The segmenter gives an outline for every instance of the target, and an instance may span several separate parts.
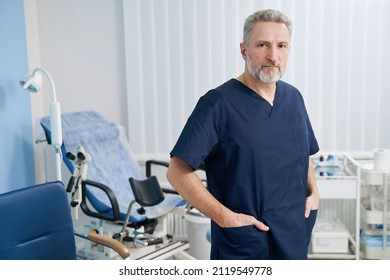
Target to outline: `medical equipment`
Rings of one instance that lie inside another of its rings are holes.
[[[377,150],[364,156],[357,157],[356,160],[359,164],[361,171],[361,186],[362,186],[361,203],[362,235],[361,241],[362,252],[365,259],[390,259],[390,239],[389,235],[390,227],[390,168],[382,165],[378,167],[378,162],[376,162],[375,158]]]
[[[114,239],[105,237],[95,233],[91,233],[87,235],[78,234],[74,234],[74,230],[67,198],[64,185],[60,181],[55,181],[23,188],[0,195],[0,211],[7,214],[0,221],[1,234],[0,243],[0,259],[5,260],[61,260],[76,259],[75,235],[89,240],[92,245],[98,243],[113,249],[124,259],[128,258],[130,254],[127,248],[122,244]]]
[[[67,192],[71,193],[71,200],[70,204],[72,208],[72,215],[74,212],[74,219],[78,220],[78,208],[81,202],[83,188],[83,184],[86,183],[88,164],[91,160],[90,154],[86,153],[82,146],[78,145],[75,147],[76,151],[76,156],[70,152],[67,152],[66,157],[72,161],[74,165],[74,173],[71,177],[68,184]],[[144,206],[153,206],[158,204],[163,201],[165,197],[159,184],[155,176],[152,176],[144,180],[136,180],[133,178],[128,178],[133,191],[135,199],[131,201],[124,221],[129,221],[133,207],[136,201],[142,206],[136,211],[141,214],[146,214]],[[127,223],[123,222],[122,230],[111,237],[122,242],[125,237],[127,241],[132,241],[145,246],[164,243],[162,239],[151,234],[134,231],[130,232],[127,228]]]
[[[153,206],[157,205],[165,199],[163,192],[155,176],[151,176],[144,180],[137,180],[131,177],[129,179],[130,184],[134,194],[135,199],[131,201],[126,215],[125,221],[128,221],[131,215],[132,209],[136,201],[141,207],[136,211],[141,214],[147,213],[144,207],[149,206]],[[146,233],[133,232],[134,237],[130,237],[130,240],[146,246],[163,243],[163,240],[149,233],[145,232]],[[127,224],[123,222],[122,231],[113,237],[122,241],[124,237],[129,237],[129,233],[126,229]]]
[[[344,169],[343,162],[336,156],[332,154],[329,154],[326,156],[322,154],[317,158],[319,159],[314,159],[313,161],[315,168],[315,172],[316,176],[324,177],[327,176],[343,176],[347,175],[345,170]]]
[[[30,72],[19,81],[20,85],[26,90],[32,93],[37,93],[41,89],[42,85],[42,77],[41,73],[45,75],[48,79],[50,83],[52,92],[52,100],[49,107],[50,117],[51,143],[54,151],[55,157],[55,166],[56,180],[61,181],[62,177],[61,170],[61,152],[62,138],[61,115],[60,103],[57,100],[56,92],[54,82],[51,76],[48,71],[43,68],[38,67]]]
[[[348,251],[341,252],[320,252],[327,250],[316,243],[315,253],[312,251],[314,243],[319,241],[319,236],[323,237],[323,232],[312,231],[312,236],[309,257],[315,259],[360,259],[360,176],[358,164],[349,154],[332,152],[321,152],[312,158],[316,177],[316,180],[320,196],[320,207],[318,211],[316,226],[320,221],[338,221],[344,225],[347,230]],[[327,236],[335,239],[328,240],[330,246],[334,249],[334,244],[339,244],[339,242],[345,242],[345,231]],[[325,240],[322,237],[321,241]]]
[[[168,257],[173,254],[180,255],[179,258],[187,258],[184,252],[188,247],[188,243],[184,241],[175,241],[165,229],[163,221],[176,207],[185,207],[186,203],[178,194],[164,193],[164,199],[153,205],[147,204],[142,205],[142,201],[137,199],[128,178],[141,181],[153,179],[144,175],[137,161],[132,157],[131,150],[118,125],[108,121],[95,111],[65,113],[61,117],[63,130],[63,144],[61,148],[63,156],[71,152],[73,147],[82,147],[91,158],[88,164],[88,171],[86,179],[82,181],[80,208],[87,215],[88,219],[83,218],[84,225],[82,225],[81,231],[91,231],[95,230],[107,236],[113,236],[119,232],[123,242],[132,250],[132,255],[136,258],[143,258],[146,254],[150,256],[150,250],[155,251],[163,248],[167,252],[158,256]],[[70,179],[69,187],[78,183],[77,177],[83,173],[81,165],[78,172],[73,163],[68,157],[64,156],[63,160],[75,179]],[[141,248],[137,247],[137,236],[143,240],[145,236],[152,237],[151,235],[163,237],[163,243],[155,245],[154,241],[160,243],[160,239],[146,242],[148,246]],[[50,119],[46,116],[40,122],[50,143]],[[84,256],[96,258],[101,256],[92,255],[84,248],[78,252]],[[150,168],[150,164],[158,164],[159,160],[145,163]],[[173,246],[175,250],[168,250],[166,246]],[[144,208],[145,212],[136,210]],[[144,232],[142,237],[138,232]],[[78,202],[75,197],[74,205]],[[127,241],[129,236],[132,241]],[[110,257],[116,257],[109,254]]]
[[[208,217],[204,215],[194,208],[189,208],[185,217],[188,224],[188,231],[190,248],[189,249],[189,253],[197,259],[206,260],[210,259],[211,242],[210,225],[211,221]]]
[[[331,220],[317,219],[316,223],[313,229],[312,238],[312,251],[315,253],[334,253],[347,254],[349,250],[348,245],[349,232],[345,226],[341,221],[337,220]]]
[[[91,158],[79,144],[75,148],[76,152],[76,156],[70,152],[66,152],[66,157],[72,161],[74,165],[74,172],[69,181],[66,191],[71,194],[71,200],[70,204],[72,208],[72,216],[74,220],[78,220],[78,209],[80,205],[82,196],[82,182],[86,180],[88,164],[91,160]]]

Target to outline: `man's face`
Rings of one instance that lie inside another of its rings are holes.
[[[287,64],[290,45],[291,34],[285,25],[281,23],[267,22],[257,22],[254,26],[246,43],[241,43],[241,53],[246,62],[246,66],[250,74],[263,83],[273,83],[278,81],[284,73]]]

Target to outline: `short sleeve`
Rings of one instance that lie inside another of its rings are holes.
[[[195,170],[196,170],[211,153],[218,142],[217,122],[217,112],[216,105],[219,94],[213,91],[211,91],[200,98],[193,111],[186,123],[173,149],[170,154],[171,157],[178,157],[186,162]]]
[[[319,146],[313,130],[312,127],[305,105],[304,101],[301,95],[300,96],[302,106],[302,110],[304,114],[304,116],[306,120],[308,137],[309,151],[309,155],[313,155],[319,151]]]
[[[308,128],[309,140],[309,154],[312,155],[313,155],[319,151],[319,146],[315,136],[310,122],[308,118],[307,121]]]

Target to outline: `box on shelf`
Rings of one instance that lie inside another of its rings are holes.
[[[383,235],[363,235],[361,240],[362,246],[361,246],[363,254],[364,254],[364,258],[369,259],[390,259],[390,235],[387,235],[386,239],[387,239],[386,247],[383,247]]]
[[[313,253],[348,253],[348,245],[349,233],[347,229],[344,224],[337,220],[326,220],[318,219],[313,229],[312,234],[312,249]]]

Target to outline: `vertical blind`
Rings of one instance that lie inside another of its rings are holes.
[[[390,10],[390,1],[380,0],[300,0],[294,1],[225,0],[123,0],[128,108],[128,132],[133,151],[138,159],[157,158],[167,158],[198,98],[210,89],[242,73],[245,66],[240,54],[239,44],[242,40],[242,28],[246,17],[258,9],[277,8],[293,21],[292,45],[286,73],[282,79],[296,86],[303,95],[321,150],[332,151],[365,151],[377,148],[390,148],[390,97],[386,84],[390,79],[390,72],[387,68],[390,63],[390,53],[386,47],[390,45],[389,27],[390,17],[386,16]]]

